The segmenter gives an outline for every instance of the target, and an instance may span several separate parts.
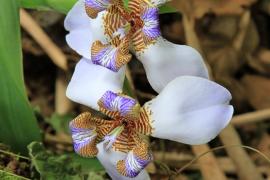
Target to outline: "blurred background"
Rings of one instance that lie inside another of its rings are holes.
[[[227,179],[234,180],[238,179],[245,180],[270,179],[270,163],[259,153],[248,147],[255,148],[270,158],[270,14],[270,0],[264,0],[174,0],[169,5],[177,11],[160,15],[161,28],[163,37],[174,43],[190,45],[200,51],[209,67],[212,79],[229,89],[233,96],[232,103],[235,109],[235,116],[229,126],[214,140],[207,145],[189,146],[170,141],[150,138],[155,161],[146,168],[153,179],[160,179],[197,180],[201,179],[212,180]],[[11,93],[14,91],[2,89],[3,96],[8,93],[12,98],[0,98],[1,115],[0,164],[0,179],[5,178],[52,179],[109,179],[102,167],[96,159],[84,159],[74,154],[71,139],[68,128],[68,122],[81,112],[90,111],[95,114],[100,115],[87,107],[71,102],[65,97],[65,90],[80,56],[68,47],[65,41],[66,32],[63,26],[65,14],[54,11],[20,10],[21,44],[23,51],[23,70],[26,93],[31,105],[31,110],[35,114],[30,117],[37,120],[37,124],[25,121],[16,122],[20,117],[20,112],[17,112],[16,105],[11,103],[22,101]],[[157,95],[147,81],[144,69],[139,61],[132,59],[126,76],[125,91],[140,101],[141,105]],[[22,140],[25,144],[17,145],[26,134],[39,134],[40,131],[41,135],[30,136],[28,140]],[[192,164],[186,165],[195,158],[206,152],[209,152]],[[21,132],[24,126],[31,130]],[[185,167],[177,176],[176,172],[183,167]],[[39,142],[29,142],[32,138]],[[226,146],[217,150],[212,148]],[[26,148],[25,143],[31,144]],[[4,72],[4,66],[0,69]],[[3,78],[1,82],[5,82]]]

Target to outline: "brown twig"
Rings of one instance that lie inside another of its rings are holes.
[[[154,159],[157,161],[161,161],[165,163],[170,166],[177,168],[181,168],[182,167],[186,164],[194,159],[195,157],[191,155],[187,154],[181,154],[174,152],[167,153],[161,152],[154,152]],[[218,156],[217,161],[223,172],[230,173],[237,173],[237,169],[235,165],[230,158],[224,157],[219,157]],[[264,174],[269,174],[270,177],[270,170],[268,165],[264,166],[262,165],[257,167],[257,171]],[[193,164],[188,167],[187,166],[187,170],[199,170],[199,168],[200,168],[198,164]]]
[[[250,23],[250,18],[251,14],[249,10],[246,10],[241,17],[239,25],[239,31],[233,41],[232,46],[233,46],[235,50],[239,52],[241,50],[243,43],[244,42],[248,27]]]
[[[44,50],[48,55],[51,59],[61,70],[58,70],[57,76],[55,84],[55,112],[61,115],[68,113],[71,109],[72,108],[72,104],[70,100],[65,96],[65,92],[67,87],[68,81],[66,78],[66,74],[62,70],[67,71],[68,67],[67,66],[67,59],[65,55],[62,51],[50,38],[28,13],[25,10],[21,9],[20,12],[20,17],[21,25],[37,42]]]
[[[55,64],[56,65],[60,68],[65,71],[68,69],[66,56],[64,54],[58,46],[57,47],[50,38],[43,30],[35,21],[25,10],[21,9],[20,12],[20,21],[21,25],[25,31],[29,33],[37,42],[44,50]]]
[[[254,123],[259,122],[266,120],[270,120],[270,109],[263,109],[265,110],[254,111],[256,112],[251,112],[239,115],[234,116],[232,120],[232,124],[238,126],[250,123]]]
[[[255,166],[252,161],[249,157],[247,153],[241,148],[227,148],[226,150],[238,169],[238,173],[241,179],[245,179],[246,177],[246,180],[256,179],[260,180],[261,178],[260,174],[257,172]],[[189,10],[184,10],[183,13],[183,22],[187,39],[188,44],[197,48],[199,48],[199,51],[202,52],[198,38],[195,31],[195,20],[190,12],[193,12]],[[220,137],[224,145],[228,146],[232,144],[241,144],[240,138],[239,137],[236,131],[232,125],[229,125],[220,135]],[[248,15],[244,15],[247,16],[241,19],[246,21],[248,17]],[[242,38],[239,38],[238,42],[242,42],[243,44]],[[191,3],[189,2],[185,1],[187,2],[185,3]],[[242,23],[242,25],[245,24],[246,23]],[[214,177],[209,177],[210,179]],[[184,12],[189,12],[189,14],[187,13]],[[191,6],[186,6],[189,7]],[[244,34],[246,33],[241,33]],[[243,36],[238,36],[241,37]]]
[[[254,164],[248,155],[246,151],[242,148],[231,148],[229,147],[230,145],[235,144],[242,144],[242,143],[238,134],[234,127],[232,125],[228,125],[221,133],[220,136],[219,136],[223,144],[228,146],[226,149],[227,152],[230,157],[235,165],[236,166],[239,177],[244,180],[261,180],[262,178],[261,176],[256,169],[255,165]]]
[[[72,102],[66,97],[66,91],[68,83],[67,77],[65,73],[60,70],[58,70],[58,71],[55,84],[55,112],[60,115],[64,115],[71,111],[71,110],[73,106]]]
[[[210,180],[211,179],[225,180],[227,179],[220,166],[219,165],[214,153],[210,153],[205,156],[197,160],[200,167],[200,169],[204,178],[206,179],[206,178]],[[192,146],[192,150],[195,155],[198,156],[204,152],[210,151],[210,147],[206,144],[204,145]]]

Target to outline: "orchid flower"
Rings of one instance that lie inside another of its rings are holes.
[[[196,50],[188,46],[174,44],[164,39],[161,35],[158,16],[158,7],[167,2],[167,0],[129,0],[128,9],[124,7],[122,0],[78,0],[65,19],[65,27],[69,32],[66,39],[70,47],[76,51],[86,59],[96,65],[102,66],[124,76],[124,74],[118,71],[124,71],[125,65],[131,58],[131,52],[141,61],[145,69],[148,80],[153,89],[159,93],[166,85],[176,77],[186,75],[208,78],[208,73],[201,56]]]
[[[149,145],[141,138],[141,134],[155,137],[193,145],[206,143],[216,137],[219,132],[228,124],[232,116],[233,111],[233,107],[228,105],[232,95],[223,87],[207,79],[189,76],[181,76],[176,78],[167,85],[157,97],[146,103],[141,107],[136,100],[123,94],[110,91],[106,91],[97,102],[99,110],[112,119],[108,120],[92,117],[90,113],[83,113],[69,123],[74,143],[75,152],[84,157],[97,157],[113,180],[118,180],[131,178],[141,180],[149,179],[149,176],[144,169],[153,159]],[[75,94],[83,99],[89,99],[93,97],[90,93]],[[79,87],[77,88],[83,88],[84,84],[71,84]],[[88,63],[85,60],[80,62]]]

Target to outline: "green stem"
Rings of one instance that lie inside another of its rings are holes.
[[[0,152],[4,154],[10,155],[11,156],[15,156],[22,159],[30,160],[31,159],[25,156],[22,156],[11,152],[5,151],[0,149]]]
[[[25,177],[14,174],[7,171],[5,171],[0,169],[0,172],[2,172],[9,175],[17,178],[21,180],[21,179],[26,180],[30,180],[32,179],[25,178]],[[7,177],[7,179],[8,179],[8,178]]]

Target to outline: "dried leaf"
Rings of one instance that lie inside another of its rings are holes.
[[[250,104],[256,109],[261,109],[270,108],[270,98],[269,94],[270,90],[270,79],[261,76],[255,75],[245,75],[242,79],[241,81],[243,84],[245,88],[246,94],[247,92],[247,97]]]
[[[203,17],[206,13],[213,13],[219,15],[231,15],[240,14],[242,13],[244,9],[243,7],[247,7],[257,1],[255,0],[188,0],[190,1],[184,0],[175,0],[171,2],[171,3],[174,7],[182,12],[187,13],[191,16],[196,17],[194,18],[199,18]]]
[[[254,69],[258,72],[262,74],[269,75],[270,75],[270,50],[264,49],[260,49],[257,54],[256,57],[251,57],[251,55],[248,59],[248,64]]]

